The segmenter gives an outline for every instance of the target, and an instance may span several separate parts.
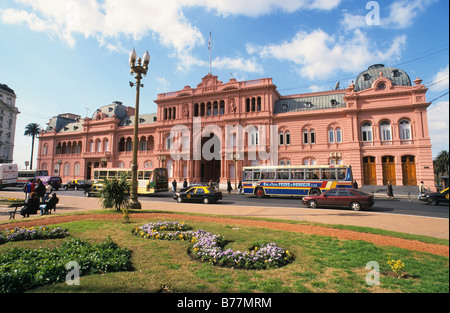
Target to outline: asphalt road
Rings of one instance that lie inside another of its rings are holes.
[[[435,217],[449,219],[449,206],[446,204],[441,204],[434,206],[429,205],[416,199],[410,199],[399,198],[392,200],[376,197],[374,206],[366,211],[390,214],[401,214],[417,216]],[[224,192],[223,200],[218,202],[218,204],[225,205],[256,206],[291,207],[305,208],[300,198],[282,197],[269,197],[260,199],[249,195],[228,194]],[[172,202],[176,201],[172,197],[172,193],[167,192],[153,195],[139,197],[139,201],[153,201]],[[84,191],[64,190],[59,190],[56,194],[63,195],[84,197]],[[7,188],[3,191],[15,191],[22,194],[21,188]],[[335,209],[339,211],[344,209]]]

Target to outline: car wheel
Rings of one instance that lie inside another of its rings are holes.
[[[357,211],[361,210],[361,204],[357,202],[352,202],[350,205],[350,207],[352,210]]]
[[[74,189],[76,192],[78,190],[78,186],[75,186]]]
[[[312,200],[308,201],[308,207],[311,208],[317,208],[318,206],[318,202],[315,200]]]
[[[183,201],[182,197],[180,196],[178,196],[177,199],[178,203],[182,203]]]
[[[208,198],[204,198],[203,202],[205,203],[203,204],[209,204],[210,202]]]
[[[66,186],[64,186],[64,189],[67,190],[69,188]]]
[[[261,198],[265,196],[265,193],[263,189],[262,188],[258,188],[255,193],[258,198]]]
[[[90,196],[88,192],[86,192],[85,195],[85,197],[89,197]]]
[[[427,203],[431,205],[437,205],[438,201],[434,198],[429,197],[427,200]]]

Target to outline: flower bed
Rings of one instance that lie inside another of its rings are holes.
[[[69,236],[69,233],[65,230],[59,227],[55,228],[48,228],[45,226],[41,226],[38,228],[33,227],[27,228],[24,227],[20,228],[16,227],[9,231],[4,232],[0,232],[0,244],[10,241],[18,241],[40,239],[48,239],[63,238]]]
[[[289,251],[280,247],[275,243],[262,244],[251,247],[248,252],[236,251],[229,249],[224,251],[224,247],[227,242],[223,236],[210,233],[203,230],[192,231],[190,227],[176,222],[159,222],[155,223],[149,223],[133,230],[132,234],[148,239],[171,240],[176,240],[189,241],[191,244],[188,251],[193,258],[203,261],[207,261],[215,265],[237,268],[250,269],[258,269],[275,268],[283,266],[291,262],[295,258]],[[176,231],[173,233],[161,232],[163,231]]]

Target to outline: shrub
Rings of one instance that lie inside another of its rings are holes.
[[[17,292],[21,292],[48,284],[61,282],[65,281],[68,271],[64,266],[69,262],[77,262],[80,267],[80,276],[111,272],[132,270],[132,266],[130,261],[131,251],[120,247],[115,243],[108,239],[98,244],[93,244],[77,239],[72,239],[64,242],[60,247],[51,249],[47,248],[32,249],[16,248],[4,253],[0,254],[0,292],[4,293]]]

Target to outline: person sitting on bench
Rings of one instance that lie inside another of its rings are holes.
[[[27,200],[25,205],[24,206],[20,211],[20,214],[24,217],[29,217],[30,214],[37,214],[37,210],[38,212],[40,202],[39,197],[38,197],[36,192],[32,192]]]
[[[49,199],[47,203],[40,205],[41,216],[42,215],[49,214],[52,208],[53,210],[59,201],[59,200],[56,195],[56,193],[53,193],[51,198]]]

